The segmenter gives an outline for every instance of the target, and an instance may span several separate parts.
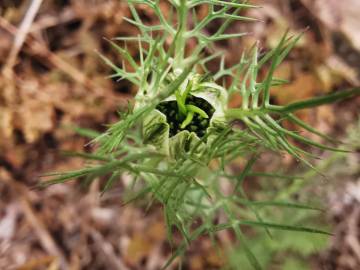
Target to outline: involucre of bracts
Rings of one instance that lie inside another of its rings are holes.
[[[183,124],[187,117],[181,114],[175,95],[169,97],[159,103],[154,110],[144,117],[142,131],[144,143],[153,145],[161,152],[175,159],[181,153],[187,152],[191,150],[193,146],[200,142],[197,150],[200,151],[210,143],[216,134],[216,132],[212,132],[215,125],[218,132],[219,130],[219,125],[227,126],[225,114],[227,103],[227,93],[225,89],[213,82],[203,79],[203,76],[191,73],[179,89],[181,96],[185,92],[188,85],[192,86],[186,94],[185,102],[185,106],[195,107],[206,113],[206,115],[195,112],[186,125]],[[201,143],[200,140],[206,135],[208,135]]]

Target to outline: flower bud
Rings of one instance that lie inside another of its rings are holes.
[[[174,94],[158,104],[155,110],[144,118],[142,131],[144,143],[153,145],[159,151],[177,160],[183,154],[190,151],[197,145],[196,153],[200,153],[208,143],[212,141],[216,134],[226,127],[225,112],[227,101],[227,93],[225,89],[217,84],[208,80],[204,79],[204,77],[197,74],[190,74],[189,76],[179,88],[178,96]],[[186,116],[179,108],[179,101],[176,99],[183,95],[185,102],[185,107],[189,110]],[[172,74],[169,79],[174,79],[177,74]],[[199,143],[199,142],[206,134],[206,139]]]

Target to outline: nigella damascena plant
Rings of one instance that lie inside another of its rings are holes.
[[[173,12],[162,13],[157,0],[127,0],[132,17],[123,19],[139,29],[139,35],[114,38],[119,42],[125,42],[125,48],[110,40],[111,45],[121,56],[123,64],[118,66],[104,56],[100,56],[114,71],[112,78],[126,79],[138,90],[134,106],[125,113],[121,113],[118,121],[110,125],[106,131],[100,134],[94,131],[80,130],[92,138],[96,149],[95,153],[74,153],[86,160],[86,166],[79,170],[51,174],[51,179],[45,182],[43,186],[64,182],[76,178],[84,179],[88,182],[106,180],[103,191],[107,191],[116,181],[120,181],[122,188],[126,186],[125,202],[141,199],[158,201],[162,206],[170,242],[175,228],[182,234],[184,241],[161,269],[167,269],[178,255],[182,256],[192,240],[208,235],[216,241],[215,233],[222,230],[233,230],[233,234],[244,249],[249,261],[255,269],[263,269],[244,240],[243,226],[327,234],[321,230],[291,224],[273,223],[273,211],[264,211],[263,206],[281,206],[314,210],[315,208],[284,201],[259,200],[267,196],[278,197],[267,190],[256,197],[261,190],[256,189],[252,196],[247,196],[243,185],[249,176],[252,180],[255,173],[265,180],[283,178],[279,173],[255,172],[253,168],[262,152],[287,153],[321,174],[308,159],[315,156],[298,145],[312,146],[324,150],[342,152],[346,150],[320,143],[303,136],[297,131],[288,130],[283,120],[332,143],[336,142],[297,117],[295,112],[360,94],[360,88],[351,89],[286,105],[272,104],[271,89],[286,84],[287,80],[273,77],[276,69],[299,40],[302,34],[291,36],[286,32],[277,45],[266,53],[260,53],[258,43],[250,49],[238,48],[243,52],[238,64],[229,67],[223,51],[208,55],[216,47],[214,42],[241,37],[247,33],[227,33],[227,28],[234,21],[251,21],[256,19],[244,16],[244,10],[258,7],[244,1],[234,0],[215,1],[185,0],[166,1]],[[158,18],[159,25],[148,25],[137,11],[136,4],[141,4],[141,11],[146,5]],[[241,105],[232,109],[227,106],[229,99],[234,93],[241,96]],[[219,59],[219,69],[205,76],[196,71],[208,72],[212,59]],[[128,49],[128,42],[135,42],[139,49],[135,57]],[[121,181],[124,174],[131,175],[131,185]],[[207,6],[208,14],[198,14],[199,6]],[[215,82],[226,81],[232,83],[225,89]],[[221,23],[216,31],[212,34],[214,20]],[[127,201],[128,192],[134,193]],[[232,164],[238,168],[233,171]],[[187,48],[192,49],[189,55]]]
[[[146,116],[143,122],[143,138],[145,143],[155,146],[157,150],[170,157],[176,159],[185,153],[196,147],[198,153],[207,145],[222,128],[226,126],[225,113],[227,98],[227,93],[225,89],[202,75],[191,73],[188,77],[175,92],[175,93],[159,103],[156,107],[150,114]],[[166,79],[170,82],[176,78],[182,71],[175,71]]]

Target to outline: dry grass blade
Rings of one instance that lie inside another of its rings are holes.
[[[3,71],[5,75],[11,78],[12,70],[12,69],[15,64],[17,56],[26,39],[26,37],[29,32],[31,28],[31,26],[40,7],[43,1],[44,0],[33,0],[31,3],[29,8],[17,32],[15,37],[13,46],[11,50]]]

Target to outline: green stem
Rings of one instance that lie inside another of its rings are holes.
[[[175,53],[174,66],[177,68],[183,68],[182,66],[184,58],[185,52],[186,38],[185,36],[187,28],[187,20],[188,10],[187,1],[185,0],[180,0],[180,5],[178,8],[178,23],[177,38],[175,41]]]
[[[265,108],[251,109],[233,108],[235,109],[229,109],[225,111],[225,115],[228,121],[237,120],[239,120],[244,118],[245,117],[251,117],[263,115],[271,112],[271,111]]]
[[[335,92],[335,93],[319,97],[312,98],[307,100],[296,102],[293,103],[285,106],[277,106],[271,105],[267,108],[273,112],[282,113],[289,113],[300,110],[310,108],[327,104],[331,103],[348,98],[352,96],[356,96],[360,95],[360,87],[356,88],[354,88],[342,91]]]
[[[285,106],[269,105],[267,107],[250,109],[244,108],[235,108],[226,110],[225,114],[227,119],[230,121],[232,120],[241,119],[245,117],[250,117],[259,116],[271,113],[276,114],[288,114],[299,110],[311,108],[331,103],[351,97],[360,95],[360,87],[354,88],[319,97],[312,98],[307,100],[296,102],[290,104]]]

